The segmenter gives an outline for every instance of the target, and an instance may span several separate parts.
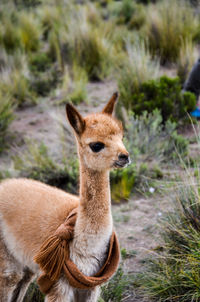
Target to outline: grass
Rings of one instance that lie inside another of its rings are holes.
[[[69,101],[70,101],[76,105],[77,105],[82,102],[87,102],[88,97],[87,94],[87,88],[88,78],[87,74],[84,69],[81,68],[77,66],[74,66],[73,71],[73,79],[71,85],[72,86],[70,90],[71,90],[71,92],[68,96]]]
[[[87,19],[84,11],[80,11],[76,17],[77,18],[72,19],[69,25],[69,36],[68,40],[70,52],[74,63],[78,65],[84,69],[87,73],[90,80],[101,80],[108,76],[110,72],[112,66],[113,54],[113,47],[109,40],[104,34],[103,30],[99,28],[90,25],[87,21]]]
[[[126,118],[126,145],[134,161],[149,162],[156,161],[158,164],[167,162],[165,163],[175,162],[179,163],[179,156],[184,159],[186,159],[188,154],[188,140],[177,134],[176,127],[176,123],[168,121],[164,128],[162,117],[159,111],[155,110],[151,115],[144,111],[143,116],[137,117],[132,113],[129,114],[128,118]]]
[[[168,121],[164,127],[162,117],[158,110],[156,110],[151,114],[144,112],[142,116],[138,117],[131,113],[124,117],[125,128],[126,130],[124,139],[126,147],[129,151],[132,164],[123,170],[115,170],[111,172],[111,194],[113,201],[118,202],[122,200],[128,200],[132,192],[137,192],[148,195],[151,193],[151,187],[157,192],[162,191],[161,181],[163,184],[167,178],[163,171],[166,166],[181,165],[181,160],[187,162],[188,156],[188,140],[176,132],[176,124]]]
[[[177,62],[177,75],[178,75],[180,79],[182,84],[184,83],[195,62],[197,61],[198,57],[198,51],[191,39],[186,39],[186,40],[181,42],[183,43],[181,44],[179,56]]]
[[[125,1],[115,2],[111,1],[108,7],[108,10],[110,14],[110,16],[116,23],[117,24],[126,24],[127,28],[132,30],[134,29],[139,30],[144,25],[146,20],[145,15],[145,10],[143,6],[139,4],[138,5],[135,1],[129,0],[123,0]]]
[[[135,93],[139,92],[140,88],[143,83],[153,79],[157,78],[159,73],[159,59],[152,59],[152,57],[147,46],[146,46],[144,41],[138,41],[134,44],[130,43],[127,41],[126,45],[127,53],[127,58],[124,63],[123,67],[119,71],[118,84],[120,95],[122,100],[125,107],[128,108],[130,103],[132,102],[132,97]]]
[[[198,22],[197,18],[194,13],[194,11],[188,2],[176,0],[177,1],[170,0],[168,1],[161,1],[154,5],[150,6],[148,13],[149,18],[147,23],[146,32],[149,41],[149,45],[151,52],[155,55],[160,55],[162,63],[171,62],[175,62],[179,56],[180,50],[183,42],[190,38],[192,41],[198,29]]]
[[[100,302],[108,302],[110,301],[115,302],[126,301],[126,298],[131,296],[133,295],[132,290],[133,283],[134,284],[136,284],[136,281],[132,275],[130,274],[125,273],[122,266],[120,266],[114,277],[105,285],[104,284],[101,288],[101,298],[97,301]],[[124,252],[122,249],[122,254],[123,256]]]
[[[175,301],[186,302],[193,301],[197,302],[200,298],[200,291],[199,262],[200,258],[199,247],[199,239],[200,223],[199,216],[200,212],[199,183],[198,179],[191,179],[191,175],[186,175],[187,179],[178,190],[176,195],[176,199],[171,201],[175,204],[174,210],[166,215],[162,222],[161,233],[161,237],[162,247],[158,253],[153,253],[153,257],[147,267],[147,271],[145,272],[142,281],[142,290],[145,296],[152,299],[154,301]]]
[[[61,161],[58,163],[51,157],[47,148],[43,143],[39,144],[35,142],[27,142],[27,150],[23,152],[23,155],[20,153],[13,158],[14,164],[14,168],[18,176],[22,177],[26,177],[42,181],[43,182],[63,189],[69,191],[73,193],[77,193],[77,183],[78,165],[76,160],[69,156],[59,160]],[[67,158],[68,160],[64,159]]]
[[[6,136],[8,132],[8,128],[13,119],[14,119],[13,110],[12,104],[10,100],[9,96],[5,96],[1,95],[0,98],[0,154],[6,146]]]
[[[38,24],[37,20],[33,14],[25,12],[21,12],[18,17],[19,19],[19,34],[21,42],[22,47],[25,52],[34,52],[38,50],[40,45],[40,35],[41,31]]]
[[[44,300],[44,295],[40,293],[40,292],[37,285],[35,284],[37,283],[31,283],[23,300],[23,302],[28,302],[32,301],[43,302]]]
[[[36,101],[35,96],[33,91],[31,91],[30,80],[28,76],[23,74],[22,71],[18,70],[13,70],[10,75],[10,70],[8,69],[9,70],[4,70],[4,72],[0,74],[1,83],[0,84],[0,90],[5,94],[10,94],[14,104],[19,107],[23,106],[24,104],[33,105],[31,104],[36,104]]]

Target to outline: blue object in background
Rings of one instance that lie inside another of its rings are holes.
[[[199,118],[198,117],[200,118],[200,109],[198,108],[197,108],[192,112],[190,114],[191,116]]]

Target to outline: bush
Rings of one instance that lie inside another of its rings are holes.
[[[14,117],[13,114],[12,105],[11,101],[9,97],[4,95],[5,96],[1,95],[0,98],[0,153],[4,149],[6,144],[5,139],[7,132],[9,126]]]
[[[180,159],[186,162],[188,157],[188,141],[182,136],[176,133],[176,124],[168,120],[164,127],[162,120],[162,116],[157,109],[153,113],[149,114],[145,111],[139,118],[130,112],[128,116],[125,117],[125,144],[130,153],[130,157],[133,163],[123,170],[115,170],[111,172],[111,195],[113,200],[117,202],[121,200],[127,200],[132,192],[135,191],[142,193],[149,193],[151,187],[156,190],[160,190],[160,180],[164,178],[165,176],[162,171],[162,167],[171,165],[175,163],[180,165]]]
[[[117,24],[125,24],[127,25],[129,29],[138,29],[138,30],[144,25],[145,21],[145,13],[144,9],[142,5],[139,5],[135,2],[131,0],[123,0],[125,1],[115,2],[111,2],[110,8],[109,10],[111,13],[111,15],[114,15]]]
[[[72,158],[68,159],[70,162],[70,166],[68,162],[64,162],[59,164],[54,161],[51,157],[46,146],[42,142],[40,145],[29,142],[27,150],[23,154],[20,154],[14,157],[14,167],[20,177],[25,177],[35,179],[48,184],[64,189],[73,193],[77,193],[77,183],[78,167],[77,160],[73,160]]]
[[[49,69],[45,72],[36,72],[38,71],[33,72],[30,83],[30,87],[31,91],[36,94],[44,97],[48,95],[52,89],[55,89],[58,84],[61,80],[61,73],[58,69],[55,63],[54,65],[52,65],[50,69]]]
[[[156,6],[151,6],[148,12],[149,20],[146,33],[149,40],[150,49],[154,55],[160,55],[162,63],[171,62],[176,62],[179,55],[180,50],[182,43],[182,41],[186,41],[186,39],[193,39],[195,35],[198,30],[198,22],[197,18],[194,14],[193,9],[185,1],[173,0],[168,1],[163,1],[159,2]]]
[[[188,119],[187,112],[191,112],[195,108],[196,104],[196,100],[195,95],[189,92],[181,93],[181,86],[179,78],[170,78],[163,76],[158,80],[153,80],[143,83],[140,88],[138,92],[129,90],[129,92],[125,91],[126,86],[123,85],[119,86],[121,96],[120,100],[122,105],[124,105],[126,109],[130,109],[137,115],[141,115],[144,111],[151,112],[156,108],[160,110],[164,123],[169,119],[180,124],[182,122]]]
[[[145,272],[141,281],[142,285],[142,291],[146,297],[153,299],[153,301],[175,301],[179,302],[200,301],[200,276],[199,272],[200,250],[199,236],[200,228],[200,207],[199,184],[196,187],[195,180],[189,178],[187,173],[187,180],[180,188],[177,193],[174,211],[169,213],[162,221],[162,228],[161,237],[162,245],[159,253],[155,253]],[[191,183],[187,183],[190,179]]]
[[[50,68],[51,62],[50,58],[49,57],[46,53],[37,53],[30,56],[29,62],[30,70],[33,72],[43,72]]]

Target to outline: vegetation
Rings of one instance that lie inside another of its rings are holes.
[[[123,100],[123,105],[128,109],[131,103],[133,95],[137,94],[140,91],[142,84],[158,77],[159,71],[159,59],[152,59],[151,55],[144,41],[138,41],[134,44],[127,42],[126,47],[128,56],[123,65],[119,72],[118,85],[121,97],[121,100]]]
[[[145,293],[145,295],[153,299],[153,301],[168,301],[166,300],[186,302],[191,301],[199,301],[200,297],[199,284],[199,239],[200,223],[199,219],[200,209],[199,187],[194,179],[191,184],[186,183],[181,187],[177,193],[175,207],[174,211],[169,213],[162,222],[162,226],[161,239],[163,243],[159,253],[154,254],[147,271],[142,278],[142,289]]]
[[[169,119],[180,123],[188,119],[187,113],[191,112],[195,108],[196,102],[196,98],[192,93],[188,92],[182,93],[181,86],[179,78],[169,78],[163,75],[160,79],[156,80],[151,80],[147,82],[142,83],[138,93],[129,87],[121,83],[120,87],[119,87],[121,95],[121,103],[126,109],[130,109],[137,115],[141,115],[144,111],[151,112],[157,108],[161,111],[163,122],[165,122]]]
[[[171,62],[175,62],[179,54],[182,43],[189,39],[194,39],[195,35],[198,30],[198,21],[191,6],[185,1],[181,1],[177,0],[175,1],[172,0],[168,1],[161,1],[155,6],[150,6],[148,12],[148,23],[146,28],[146,33],[148,37],[149,44],[151,51],[154,55],[160,55],[162,63]]]
[[[139,4],[138,5],[135,1],[127,0],[123,0],[125,1],[115,2],[111,2],[109,6],[109,10],[110,14],[114,17],[115,22],[118,24],[126,24],[129,30],[130,29],[135,29],[139,30],[145,23],[145,10],[143,6]]]
[[[100,30],[87,22],[85,14],[78,16],[78,18],[72,20],[69,26],[69,48],[73,61],[78,65],[85,69],[87,73],[90,80],[100,80],[105,78],[109,73],[112,65],[113,59],[112,55],[113,49],[112,45],[105,35],[103,29]]]
[[[125,119],[126,130],[125,139],[125,143],[129,152],[133,163],[124,170],[116,170],[111,173],[112,197],[114,201],[127,200],[130,196],[131,192],[136,191],[142,193],[149,193],[149,189],[152,187],[159,192],[159,180],[163,180],[164,176],[162,169],[165,165],[175,164],[180,164],[180,159],[187,162],[188,152],[188,141],[176,132],[176,124],[168,120],[164,128],[162,117],[157,109],[151,114],[144,112],[140,117],[136,117],[132,112]]]
[[[123,267],[120,267],[115,275],[110,282],[109,282],[105,285],[102,286],[101,290],[102,292],[101,297],[98,302],[107,302],[111,301],[115,302],[119,302],[126,298],[126,296],[130,296],[129,292],[131,292],[131,287],[134,283],[134,279],[132,275],[124,273]]]
[[[6,145],[6,141],[5,141],[8,129],[9,126],[14,117],[13,112],[12,104],[10,100],[9,96],[0,96],[0,153],[2,152]]]
[[[42,143],[39,146],[35,143],[31,143],[27,143],[28,147],[26,152],[24,152],[23,156],[20,154],[14,157],[14,166],[16,170],[21,177],[26,177],[42,181],[43,182],[64,189],[73,193],[77,193],[77,182],[78,166],[77,161],[71,158],[67,157],[68,163],[64,157],[62,163],[58,164],[52,159],[48,153],[47,147]],[[70,160],[70,165],[68,164]]]
[[[198,57],[198,52],[194,44],[195,43],[190,40],[186,39],[185,41],[182,41],[179,56],[177,63],[177,74],[179,77],[182,85],[184,83],[195,62],[197,61]]]

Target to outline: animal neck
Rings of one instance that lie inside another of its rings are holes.
[[[79,219],[84,220],[86,224],[91,224],[93,229],[97,229],[102,227],[106,227],[108,224],[112,223],[111,208],[110,192],[109,171],[98,171],[87,168],[81,160],[80,162],[80,201],[79,214],[78,212]]]

